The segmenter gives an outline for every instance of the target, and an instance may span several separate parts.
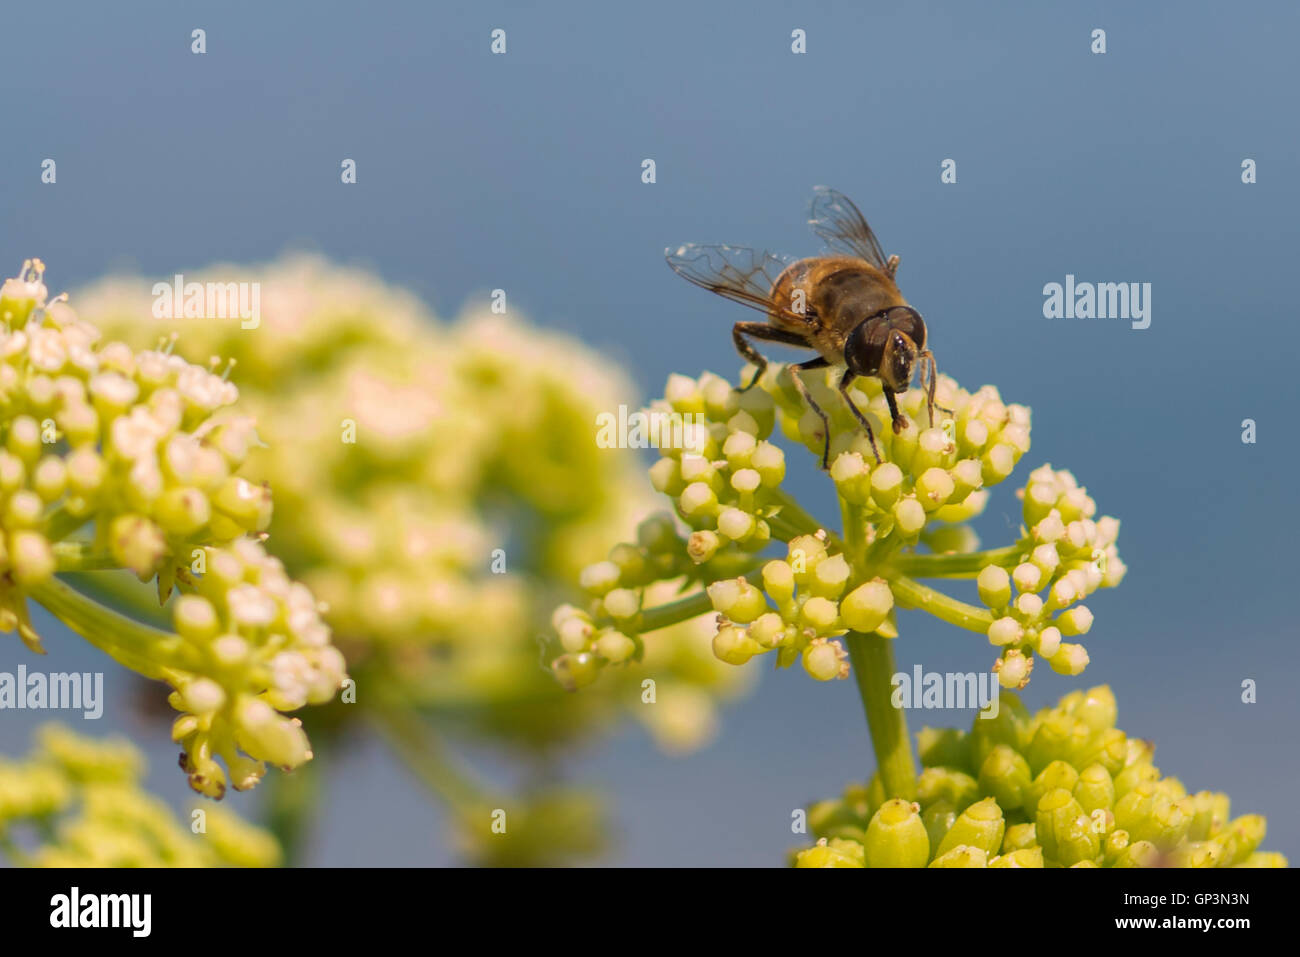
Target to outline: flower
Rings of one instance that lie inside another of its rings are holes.
[[[261,777],[263,760],[291,770],[312,756],[300,721],[280,713],[328,701],[345,681],[345,666],[306,586],[293,582],[257,540],[271,522],[271,492],[241,472],[257,439],[254,419],[235,408],[240,392],[225,376],[174,355],[175,337],[164,337],[158,348],[136,351],[122,342],[104,340],[98,327],[77,317],[65,295],[47,302],[41,262],[31,261],[0,290],[0,432],[5,439],[0,461],[0,629],[15,630],[31,650],[44,653],[28,617],[27,600],[32,597],[94,643],[140,673],[172,685],[172,703],[184,713],[173,729],[192,788],[212,798],[222,797],[228,779],[215,758],[224,758],[241,789]],[[127,569],[142,582],[156,581],[160,603],[179,588],[184,594],[172,607],[176,633],[161,632],[109,611],[54,576],[58,570]]]
[[[1075,866],[1286,867],[1283,855],[1258,850],[1267,829],[1260,815],[1230,817],[1228,796],[1207,791],[1189,793],[1179,779],[1165,776],[1152,764],[1154,747],[1115,728],[1116,702],[1108,686],[1071,692],[1031,717],[1013,693],[1003,693],[999,714],[992,720],[975,719],[971,732],[925,729],[918,737],[923,765],[918,801],[887,800],[879,778],[847,788],[842,796],[810,807],[808,821],[818,843],[793,855],[796,866],[1066,867]]]
[[[121,739],[95,739],[78,735],[59,725],[49,724],[38,730],[36,747],[24,761],[0,760],[0,837],[29,827],[42,838],[32,851],[18,851],[15,844],[0,843],[9,850],[10,863],[50,867],[269,867],[280,863],[280,849],[273,835],[244,821],[232,812],[215,807],[197,810],[185,825],[177,820],[168,806],[140,788],[145,769],[143,757],[129,742]]]
[[[1039,656],[1059,673],[1078,675],[1089,661],[1082,644],[1061,640],[1088,632],[1093,614],[1077,602],[1100,587],[1117,586],[1125,571],[1116,549],[1118,521],[1095,517],[1096,506],[1071,475],[1045,466],[1031,473],[1024,497],[1026,526],[1013,546],[982,553],[967,521],[984,511],[991,487],[1007,478],[1029,447],[1030,413],[1026,407],[1005,403],[991,385],[969,393],[945,376],[937,382],[938,420],[929,424],[925,393],[914,388],[898,398],[909,424],[899,432],[877,428],[883,458],[878,463],[863,429],[834,392],[834,370],[808,377],[809,390],[830,416],[830,479],[843,524],[839,532],[814,518],[783,489],[787,458],[772,438],[777,430],[819,458],[824,443],[821,418],[803,405],[787,367],[770,366],[756,387],[743,392],[716,375],[669,377],[663,399],[651,404],[651,416],[700,416],[703,426],[664,442],[650,476],[655,488],[673,503],[673,515],[661,519],[655,550],[627,543],[581,573],[589,604],[556,613],[564,653],[553,660],[553,671],[567,689],[591,685],[606,668],[637,660],[636,644],[647,631],[711,608],[717,613],[713,647],[717,659],[736,666],[775,650],[779,668],[798,662],[818,681],[849,676],[845,636],[855,633],[897,637],[897,609],[918,608],[986,636],[1000,651],[993,667],[1003,687],[1024,687]],[[913,578],[963,577],[977,572],[987,611],[956,601]],[[855,379],[851,399],[880,423],[889,423],[888,405],[877,379]],[[672,582],[684,598],[662,609],[646,599],[643,591],[654,582]],[[762,560],[774,541],[785,544],[784,558]]]

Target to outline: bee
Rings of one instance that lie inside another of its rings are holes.
[[[733,339],[739,354],[758,368],[743,392],[755,386],[769,363],[750,340],[762,340],[812,349],[819,355],[793,366],[793,381],[804,402],[821,418],[825,435],[822,468],[828,468],[830,430],[826,413],[812,398],[798,373],[826,367],[844,367],[837,386],[842,398],[866,432],[877,461],[881,461],[870,422],[848,395],[849,384],[862,375],[880,379],[896,435],[909,426],[894,397],[909,388],[914,372],[920,370],[931,426],[934,422],[935,405],[936,367],[933,354],[926,346],[926,326],[920,313],[905,301],[895,281],[900,260],[896,254],[885,259],[878,240],[857,207],[841,193],[821,185],[814,190],[808,225],[827,245],[824,255],[798,259],[740,246],[688,244],[664,251],[669,267],[689,282],[766,314],[766,321],[739,321],[733,327]]]

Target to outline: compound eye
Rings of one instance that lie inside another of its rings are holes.
[[[890,327],[905,334],[911,339],[918,349],[924,348],[924,343],[926,338],[924,321],[918,312],[910,306],[899,306],[891,309],[889,315]]]

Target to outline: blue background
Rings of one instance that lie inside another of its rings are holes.
[[[1105,512],[1123,519],[1124,586],[1092,598],[1091,668],[1078,680],[1042,672],[1025,694],[1035,708],[1071,688],[1108,681],[1119,696],[1121,727],[1158,743],[1158,764],[1191,787],[1228,790],[1237,810],[1269,815],[1268,847],[1300,860],[1297,754],[1295,359],[1300,336],[1294,317],[1300,139],[1295,122],[1297,6],[1291,3],[608,4],[44,3],[7,9],[0,70],[4,149],[0,151],[0,261],[11,275],[25,256],[44,257],[52,291],[79,286],[115,268],[166,276],[221,260],[257,262],[303,248],[369,267],[414,290],[445,317],[497,286],[533,321],[583,337],[629,366],[647,397],[674,371],[737,370],[727,328],[741,310],[681,283],[662,263],[662,248],[682,241],[735,242],[805,254],[816,249],[803,223],[811,185],[828,182],[857,200],[889,252],[902,255],[901,288],[927,318],[940,367],[970,389],[988,381],[1034,410],[1033,448],[1013,481],[996,491],[982,526],[990,545],[1007,541],[1020,520],[1011,489],[1042,461],[1071,468]],[[818,685],[797,670],[766,675],[756,695],[728,711],[719,740],[685,761],[663,757],[632,727],[577,758],[574,773],[605,786],[617,809],[616,863],[776,865],[791,842],[790,810],[867,775],[873,762],[853,682]],[[314,844],[313,863],[439,864],[453,860],[422,790],[374,744],[331,769],[333,794]],[[0,665],[107,670],[110,712],[93,731],[122,727],[153,743],[151,783],[171,800],[189,801],[171,746],[127,710],[124,674],[72,636],[47,625],[51,658],[38,663],[11,638],[0,639]],[[1153,324],[1043,319],[1043,285],[1077,279],[1153,283]],[[993,651],[983,640],[913,613],[902,618],[899,666],[963,671],[987,668]],[[0,713],[0,751],[25,751],[31,714]],[[791,481],[805,502],[826,502],[826,482],[808,464]],[[358,185],[339,185],[342,158],[358,161]],[[490,55],[489,31],[507,29],[508,54]],[[40,184],[43,158],[58,160],[58,185]],[[190,54],[192,28],[207,30],[207,55]],[[1259,681],[1259,703],[1240,703],[1244,678]],[[1240,162],[1256,159],[1259,183],[1242,185]],[[789,52],[793,28],[807,30],[807,54]],[[1108,53],[1092,55],[1090,32],[1106,29]],[[939,182],[944,158],[957,160],[958,183]],[[1244,418],[1258,422],[1258,444],[1240,441]],[[657,161],[657,184],[640,182],[645,157]]]

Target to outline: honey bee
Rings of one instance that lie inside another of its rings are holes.
[[[733,325],[733,339],[739,353],[758,368],[744,392],[755,386],[769,362],[758,352],[750,338],[812,349],[819,355],[792,367],[793,381],[802,398],[821,418],[825,435],[822,468],[828,468],[830,433],[827,415],[811,397],[798,372],[827,367],[844,367],[837,390],[865,430],[878,463],[880,458],[871,424],[847,393],[849,385],[859,376],[875,376],[881,381],[895,434],[908,427],[894,396],[909,389],[914,372],[920,370],[931,426],[934,422],[936,371],[934,355],[926,346],[926,326],[919,312],[907,304],[895,282],[900,257],[885,258],[877,239],[857,207],[847,197],[827,187],[815,187],[808,223],[828,247],[824,255],[797,259],[739,246],[688,244],[664,251],[669,267],[691,283],[765,313],[768,321],[741,321]]]

